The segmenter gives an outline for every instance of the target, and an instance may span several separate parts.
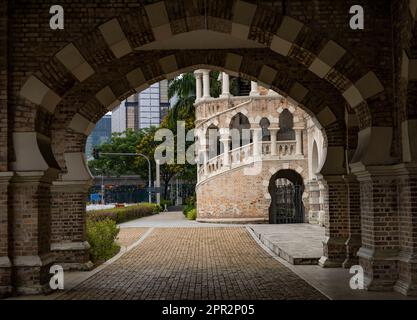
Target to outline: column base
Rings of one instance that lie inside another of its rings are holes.
[[[361,247],[358,252],[359,262],[364,270],[364,285],[366,290],[371,291],[393,291],[394,286],[398,279],[398,265],[397,258],[398,252],[395,250],[379,250],[377,251]]]
[[[337,268],[341,267],[346,257],[346,238],[333,238],[327,237],[323,244],[324,255],[320,258],[319,262],[319,266],[326,268]]]
[[[47,254],[42,257],[38,256],[22,256],[14,257],[13,264],[13,293],[19,295],[29,295],[46,294],[52,291],[49,285],[49,282],[52,276],[50,273],[50,268],[53,264],[53,255]]]
[[[399,277],[398,281],[394,284],[394,290],[402,294],[409,296],[417,296],[417,256],[410,254],[403,256],[400,253],[400,260],[398,261]]]
[[[55,259],[55,264],[62,266],[64,270],[69,271],[88,271],[92,269],[94,265],[90,260],[89,255],[89,251],[90,245],[86,240],[85,242],[73,242],[51,243],[51,251],[53,252]]]
[[[8,257],[0,257],[0,298],[4,298],[11,295],[12,291],[11,280],[11,265],[10,261]]]

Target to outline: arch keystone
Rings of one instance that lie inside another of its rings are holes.
[[[115,18],[99,26],[99,29],[110,49],[116,57],[116,58],[120,58],[132,52],[133,51],[124,33],[118,20]]]
[[[81,82],[91,76],[94,72],[93,68],[87,62],[79,51],[74,45],[75,44],[70,43],[57,53],[56,57],[74,76],[76,78]]]
[[[45,107],[48,112],[53,113],[57,105],[61,101],[61,97],[59,96],[51,89],[35,76],[30,76],[21,89],[20,95],[33,103]]]

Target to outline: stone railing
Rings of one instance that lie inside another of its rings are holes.
[[[297,160],[304,159],[304,154],[297,154],[296,141],[276,141],[275,146],[269,141],[262,141],[257,147],[255,143],[251,143],[235,149],[228,151],[226,156],[224,153],[208,160],[205,164],[200,166],[198,170],[198,181],[201,182],[208,178],[235,168],[249,164],[253,162],[255,158],[254,155],[254,151],[258,148],[261,161],[268,160]]]

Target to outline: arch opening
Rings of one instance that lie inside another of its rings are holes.
[[[271,197],[271,203],[269,209],[269,224],[286,224],[301,223],[305,222],[304,213],[305,215],[305,210],[302,197],[304,190],[304,184],[303,179],[300,174],[293,170],[285,169],[279,171],[271,177],[268,189]]]

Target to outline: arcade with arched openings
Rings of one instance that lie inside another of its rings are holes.
[[[406,294],[416,294],[416,265],[414,257],[417,247],[414,200],[416,175],[415,114],[414,93],[416,56],[414,51],[416,10],[413,0],[397,0],[390,2],[362,1],[368,11],[377,10],[378,18],[371,17],[368,32],[352,32],[344,22],[349,8],[329,1],[292,1],[271,10],[271,2],[247,0],[198,2],[160,1],[104,3],[91,0],[83,3],[91,8],[87,17],[78,7],[66,19],[65,34],[47,29],[49,3],[20,3],[7,1],[0,4],[0,18],[1,64],[0,103],[9,107],[1,108],[0,165],[0,293],[39,293],[47,287],[47,273],[51,264],[65,260],[70,266],[82,268],[88,261],[84,224],[85,216],[84,197],[91,179],[83,158],[86,137],[100,118],[129,95],[163,78],[171,78],[182,72],[205,68],[215,69],[256,81],[288,98],[317,119],[326,134],[326,159],[320,167],[322,186],[329,193],[325,209],[326,237],[321,265],[339,268],[346,260],[364,267],[366,288],[372,290],[396,290]],[[26,20],[40,25],[38,32],[24,32]],[[209,113],[197,105],[197,116]],[[254,120],[251,129],[259,130],[259,121]],[[329,6],[334,7],[333,16],[327,17]],[[264,184],[252,176],[250,183]],[[197,126],[206,124],[203,115]],[[233,108],[240,108],[239,101],[234,101]],[[386,50],[373,50],[377,44]],[[257,112],[261,118],[265,116],[260,108]],[[73,218],[65,222],[68,212]]]

